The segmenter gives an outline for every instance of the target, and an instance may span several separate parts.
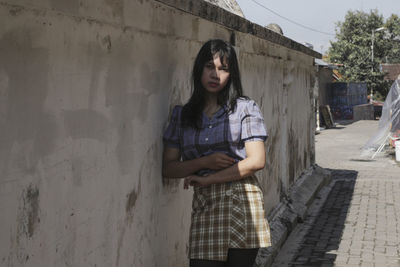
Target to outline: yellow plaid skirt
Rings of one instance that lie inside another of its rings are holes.
[[[228,248],[254,248],[267,247],[271,246],[270,229],[267,221],[265,217],[263,195],[256,177],[253,176],[237,181],[220,184],[215,184],[205,187],[195,187],[192,205],[192,211],[191,226],[189,244],[189,258],[210,260],[227,261]]]

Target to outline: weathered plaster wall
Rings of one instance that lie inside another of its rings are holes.
[[[261,39],[239,34],[236,41],[240,45],[240,59],[242,77],[245,93],[257,101],[263,111],[267,127],[270,135],[266,143],[267,153],[267,166],[259,175],[265,194],[265,204],[269,211],[285,196],[295,179],[314,162],[314,124],[312,108],[312,89],[313,75],[312,66],[313,58],[296,51],[286,49]]]
[[[63,1],[59,0],[0,0],[0,213],[0,266],[186,266],[187,245],[190,217],[191,192],[183,190],[181,181],[162,180],[160,173],[162,145],[161,137],[173,105],[185,102],[190,94],[190,74],[193,60],[202,43],[211,38],[234,39],[238,50],[245,93],[256,100],[262,108],[270,134],[267,144],[268,165],[259,175],[265,191],[266,208],[271,211],[288,191],[292,182],[314,162],[312,97],[311,92],[313,70],[311,52],[290,40],[280,39],[272,33],[270,42],[257,36],[257,30],[251,34],[236,30],[233,38],[229,27],[156,1],[142,0]],[[227,14],[217,9],[216,14]]]

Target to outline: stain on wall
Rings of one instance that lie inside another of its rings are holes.
[[[111,53],[112,49],[111,37],[108,35],[104,37],[103,37],[101,42],[102,44],[106,49],[108,53]]]
[[[80,4],[80,0],[70,0],[66,1],[62,0],[50,0],[50,4],[52,8],[59,11],[72,14],[77,14],[79,9]]]
[[[82,185],[83,171],[84,173],[83,167],[84,169],[84,163],[79,158],[75,157],[71,160],[72,177],[73,179],[73,184],[77,186],[81,186]]]
[[[13,248],[9,255],[9,263],[15,258],[19,264],[25,264],[30,258],[31,254],[27,247],[31,241],[36,231],[39,226],[40,221],[39,192],[39,188],[31,184],[21,192],[22,194],[19,200],[19,205],[16,226],[15,244],[11,244]]]
[[[6,172],[8,160],[11,154],[11,150],[14,144],[21,144],[27,142],[33,142],[34,145],[24,151],[26,157],[20,167],[24,168],[26,172],[32,173],[36,166],[39,159],[49,154],[53,151],[57,132],[57,125],[54,116],[46,111],[44,107],[48,90],[48,85],[47,74],[49,70],[49,59],[48,48],[39,46],[34,43],[39,38],[40,34],[37,29],[21,28],[17,28],[11,31],[3,33],[0,38],[0,72],[4,73],[8,81],[5,89],[2,89],[7,96],[5,116],[0,121],[0,127],[2,130],[2,138],[0,138],[0,172]]]
[[[137,188],[133,189],[127,196],[126,204],[125,208],[126,214],[126,220],[128,224],[131,224],[133,220],[134,216],[134,210],[136,203],[137,200],[140,193],[141,187],[141,177],[139,177],[139,182]]]
[[[64,111],[63,113],[64,121],[66,129],[67,135],[75,139],[83,138],[87,138],[96,140],[100,142],[106,142],[109,129],[111,125],[106,116],[94,110],[86,109],[76,109],[78,110]]]
[[[289,182],[291,185],[295,181],[296,175],[296,170],[297,172],[299,165],[300,167],[302,163],[298,153],[299,153],[299,142],[298,137],[293,129],[289,130],[288,140],[288,144],[290,144],[289,161]]]
[[[123,0],[104,0],[104,3],[109,6],[109,7],[112,11],[112,15],[115,17],[123,18],[124,3]]]
[[[20,207],[20,218],[18,223],[19,227],[19,236],[22,234],[28,238],[32,237],[36,228],[40,221],[39,214],[39,192],[38,188],[33,186],[34,185],[30,185],[24,192],[22,199],[22,207]]]
[[[117,267],[120,266],[121,251],[123,248],[125,237],[126,239],[125,234],[127,230],[128,229],[126,228],[131,226],[133,222],[135,214],[135,208],[137,200],[140,194],[141,186],[141,178],[139,175],[139,181],[138,186],[133,189],[126,195],[125,208],[125,219],[123,223],[122,220],[119,224],[119,230],[118,228],[119,233],[117,246],[116,253],[116,262],[115,264]]]
[[[13,16],[16,16],[20,14],[22,10],[23,12],[24,8],[19,6],[14,6],[16,7],[13,7],[9,9],[9,13]]]
[[[199,20],[198,18],[194,18],[192,21],[192,37],[193,39],[197,39],[199,34]]]
[[[144,95],[139,96],[130,89],[132,88],[129,84],[129,78],[134,71],[133,70],[135,65],[134,61],[131,57],[131,52],[127,43],[125,44],[117,40],[114,43],[114,51],[108,67],[105,89],[105,105],[113,109],[113,114],[114,124],[117,123],[119,139],[117,146],[116,151],[120,166],[120,170],[122,174],[128,174],[132,166],[131,162],[135,158],[133,138],[134,132],[132,121],[133,117],[140,115],[139,110],[137,105],[133,105],[136,101],[136,99],[142,99],[141,103],[146,103],[148,98]],[[143,110],[144,114],[147,111]]]

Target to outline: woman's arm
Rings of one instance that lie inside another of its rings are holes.
[[[202,169],[208,169],[217,170],[224,169],[230,166],[235,163],[235,160],[223,153],[214,153],[210,155],[198,158],[191,160],[184,161],[180,161],[181,156],[178,148],[164,147],[163,158],[162,176],[165,178],[183,178],[193,174],[198,171]]]
[[[265,155],[264,142],[260,141],[249,141],[245,143],[245,148],[247,156],[245,159],[232,166],[231,166],[220,171],[209,175],[210,176],[202,177],[193,175],[185,179],[185,187],[187,188],[188,185],[195,185],[206,186],[212,184],[229,182],[230,181],[240,180],[253,174],[257,171],[264,168],[265,164]]]

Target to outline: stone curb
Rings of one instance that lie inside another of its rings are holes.
[[[299,222],[303,221],[309,207],[320,189],[331,182],[331,172],[316,165],[315,165],[310,168],[298,178],[288,195],[287,199],[283,200],[269,219],[269,223],[271,228],[272,247],[260,249],[254,267],[264,267],[269,266],[272,264],[275,257],[291,232]]]

